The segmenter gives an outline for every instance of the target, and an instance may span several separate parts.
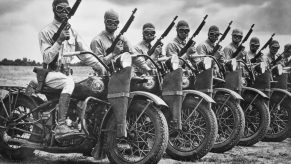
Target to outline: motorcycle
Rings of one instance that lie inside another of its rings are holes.
[[[290,111],[291,105],[291,93],[287,91],[288,87],[288,81],[287,83],[288,74],[288,68],[284,68],[279,64],[271,68],[270,67],[274,81],[271,81],[271,93],[269,106],[271,119],[270,126],[265,137],[263,141],[272,142],[280,142],[288,138],[289,134],[290,132],[291,134],[291,109]]]
[[[241,104],[242,108],[243,108],[246,120],[246,125],[244,134],[241,139],[239,145],[245,146],[249,146],[253,145],[262,140],[267,133],[270,123],[270,113],[269,108],[271,76],[270,71],[266,69],[266,65],[264,62],[254,65],[247,65],[243,60],[237,60],[244,69],[239,69],[241,75],[243,70],[247,72],[248,76],[244,76],[241,80],[243,84],[241,94],[245,101],[242,101]]]
[[[237,93],[231,90],[224,86],[218,86],[216,81],[223,82],[225,80],[214,77],[214,69],[212,66],[213,61],[217,62],[213,56],[206,55],[208,56],[200,56],[198,57],[205,59],[197,64],[196,64],[192,60],[191,64],[184,60],[183,62],[188,69],[185,73],[183,87],[185,89],[193,89],[201,91],[206,93],[214,99],[216,103],[212,105],[212,109],[216,116],[218,123],[218,134],[211,152],[222,153],[231,149],[236,146],[239,141],[244,129],[245,123],[244,114],[240,105],[240,101],[244,99]]]
[[[201,92],[194,90],[182,90],[182,68],[179,67],[179,59],[176,55],[168,59],[167,56],[163,62],[162,59],[157,63],[152,60],[148,55],[139,55],[136,57],[143,57],[151,62],[156,71],[153,75],[149,75],[144,77],[147,81],[147,82],[136,84],[132,83],[132,90],[139,90],[148,91],[157,95],[165,101],[169,107],[170,111],[163,112],[168,122],[169,128],[169,141],[166,153],[172,158],[176,160],[191,161],[199,159],[206,155],[211,149],[214,143],[217,132],[217,122],[214,114],[209,105],[215,101],[212,98]]]
[[[145,92],[130,92],[130,85],[132,68],[131,65],[131,56],[128,54],[123,54],[113,63],[111,68],[104,64],[100,59],[90,52],[73,52],[65,55],[70,56],[78,55],[89,53],[96,57],[101,64],[106,68],[107,74],[103,76],[94,75],[76,84],[71,100],[69,108],[68,117],[73,120],[72,125],[79,128],[80,133],[64,135],[61,137],[55,138],[54,130],[57,125],[58,119],[58,105],[60,91],[52,89],[46,86],[38,93],[36,90],[38,84],[31,82],[27,88],[10,86],[6,87],[0,87],[9,93],[3,94],[1,98],[0,119],[0,154],[5,158],[15,160],[21,160],[32,156],[34,150],[40,150],[53,153],[83,153],[83,155],[91,155],[96,159],[103,159],[107,156],[110,162],[119,164],[124,163],[158,163],[162,156],[167,146],[168,140],[168,128],[166,120],[161,110],[167,110],[167,106],[163,100],[152,94]],[[90,92],[97,96],[90,96],[81,101],[78,96]],[[44,94],[47,100],[42,99],[40,94]]]

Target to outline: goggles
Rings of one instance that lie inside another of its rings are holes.
[[[67,5],[67,7],[59,5],[58,4],[55,8],[56,12],[62,13],[60,12],[66,11],[68,14],[71,10],[71,7],[68,7]]]
[[[254,43],[250,44],[250,46],[258,48],[260,45],[258,44],[252,44]]]
[[[281,47],[274,46],[269,47],[274,50],[277,50]]]
[[[212,37],[218,38],[220,34],[219,33],[211,32],[210,31],[209,36]]]
[[[232,36],[235,38],[241,39],[243,36],[241,35],[233,34]]]
[[[179,34],[180,33],[184,33],[187,34],[191,31],[188,29],[178,29]]]
[[[143,31],[143,34],[149,36],[153,36],[157,33],[154,31]]]
[[[113,24],[118,25],[119,24],[119,20],[109,19],[107,19],[106,18],[105,23],[110,25]]]

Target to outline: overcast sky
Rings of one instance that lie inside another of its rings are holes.
[[[184,19],[189,22],[192,33],[197,27],[206,13],[209,15],[205,26],[200,34],[195,39],[198,43],[206,39],[206,34],[210,25],[217,25],[223,33],[229,21],[234,20],[232,28],[241,28],[246,33],[251,24],[255,24],[254,31],[252,36],[258,36],[261,40],[261,45],[270,37],[272,33],[276,33],[275,38],[281,43],[281,47],[288,42],[291,43],[291,25],[290,21],[291,15],[291,0],[106,0],[82,0],[81,4],[78,9],[75,15],[70,21],[72,27],[76,29],[82,36],[87,45],[89,45],[93,37],[98,33],[104,29],[103,17],[106,10],[113,9],[117,11],[120,15],[120,29],[130,15],[133,9],[137,7],[136,17],[130,28],[126,34],[126,36],[134,45],[141,40],[141,28],[144,23],[151,22],[157,27],[157,38],[169,24],[176,15],[179,16],[178,20]],[[38,39],[38,32],[47,24],[53,20],[53,16],[51,4],[53,0],[0,0],[0,61],[4,58],[13,59],[26,57],[33,60],[42,61],[42,57],[40,53]],[[177,34],[173,29],[165,40],[165,44]],[[225,45],[230,42],[230,36],[229,34],[222,44]],[[71,6],[75,1],[69,0]]]

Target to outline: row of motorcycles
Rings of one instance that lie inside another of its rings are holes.
[[[287,91],[288,86],[287,79],[288,68],[282,68],[281,64],[269,68],[263,63],[248,64],[241,60],[232,59],[223,66],[212,56],[199,56],[205,59],[193,66],[187,61],[176,56],[168,58],[161,58],[156,62],[146,55],[137,55],[151,61],[154,72],[148,75],[132,75],[132,57],[128,54],[123,54],[109,67],[91,52],[75,52],[67,55],[77,55],[88,53],[94,55],[107,70],[107,74],[102,76],[95,74],[76,84],[76,87],[83,85],[99,95],[98,97],[91,96],[83,100],[72,97],[68,114],[75,126],[79,127],[80,133],[72,135],[68,134],[56,139],[54,131],[58,121],[58,105],[60,90],[53,90],[45,87],[38,91],[38,84],[31,82],[27,88],[14,86],[1,86],[0,127],[0,154],[5,158],[15,160],[22,160],[33,155],[33,150],[40,150],[53,153],[82,153],[87,156],[92,156],[96,159],[102,159],[107,156],[110,162],[119,164],[124,163],[157,163],[166,152],[172,159],[186,161],[193,161],[201,158],[209,152],[222,153],[231,149],[236,145],[247,146],[253,145],[260,141],[280,142],[289,137],[291,130],[290,123],[291,93]],[[217,63],[218,67],[213,67],[213,63]]]

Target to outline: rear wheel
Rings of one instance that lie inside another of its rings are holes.
[[[213,108],[212,108],[216,116],[218,123],[218,135],[217,135],[215,143],[211,151],[212,152],[218,153],[222,153],[231,149],[238,144],[243,133],[245,126],[245,120],[243,111],[238,101],[234,100],[228,97],[232,95],[224,95],[220,94],[215,96],[215,104],[213,104]]]
[[[291,131],[291,126],[290,128],[291,122],[291,103],[290,99],[285,99],[284,96],[286,95],[273,95],[270,101],[270,111],[271,121],[269,129],[263,141],[272,142],[280,142],[288,138],[289,135]]]
[[[26,148],[15,142],[7,141],[10,138],[15,139],[30,140],[33,136],[27,132],[33,132],[33,126],[30,124],[26,124],[26,122],[33,120],[33,116],[29,114],[28,118],[19,120],[16,124],[16,126],[13,126],[14,120],[22,116],[31,111],[31,110],[37,106],[24,96],[20,95],[19,97],[13,96],[9,98],[4,99],[3,104],[1,101],[0,110],[0,152],[3,157],[10,160],[23,160],[33,156],[34,149]]]
[[[133,102],[127,114],[127,124],[128,134],[126,138],[116,138],[116,122],[113,115],[111,119],[108,121],[106,129],[111,129],[112,131],[108,133],[106,142],[108,146],[107,155],[109,159],[112,163],[121,164],[128,164],[132,163],[137,164],[148,164],[157,163],[161,159],[164,152],[166,148],[168,140],[168,128],[166,120],[164,116],[161,111],[151,104],[145,112],[140,116],[143,110],[147,103],[147,101],[139,100]]]
[[[268,106],[266,105],[266,101],[262,98],[257,98],[257,99],[253,101],[253,96],[248,96],[243,98],[246,101],[242,101],[241,105],[244,112],[245,118],[245,128],[244,133],[240,140],[239,145],[244,146],[249,146],[253,145],[262,140],[267,133],[268,128],[270,124],[270,115]]]
[[[170,127],[169,132],[169,143],[166,151],[169,156],[176,160],[191,161],[199,159],[206,155],[210,151],[214,144],[216,136],[218,130],[217,121],[214,112],[205,105],[201,103],[193,113],[193,109],[199,104],[199,98],[192,96],[187,96],[183,101],[181,117],[182,117],[182,130],[176,130]]]

